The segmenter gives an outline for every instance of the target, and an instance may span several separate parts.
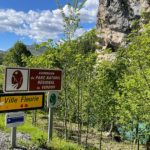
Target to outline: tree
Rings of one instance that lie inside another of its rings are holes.
[[[35,56],[28,58],[24,56],[24,60],[27,64],[27,66],[31,67],[58,68],[63,70],[63,86],[61,94],[60,92],[60,97],[61,105],[56,108],[58,113],[59,117],[64,120],[65,128],[65,135],[66,141],[72,136],[68,129],[68,122],[71,127],[72,122],[77,123],[78,125],[78,143],[81,144],[81,135],[82,125],[84,121],[87,127],[87,140],[88,138],[88,128],[92,121],[92,111],[90,107],[93,102],[91,98],[94,92],[92,88],[94,83],[95,82],[91,83],[95,63],[97,54],[96,56],[95,52],[96,48],[95,44],[96,38],[96,32],[94,29],[73,40],[74,34],[76,30],[79,26],[79,11],[84,3],[85,1],[78,7],[78,0],[73,0],[73,6],[68,3],[67,5],[69,10],[69,14],[65,15],[62,8],[58,2],[58,4],[63,16],[64,22],[64,36],[67,38],[62,41],[64,42],[58,42],[53,45],[51,39],[47,42],[43,42],[40,46],[45,46],[46,50],[41,56]],[[70,133],[70,137],[69,138],[69,133]]]
[[[6,55],[2,53],[0,53],[0,65],[2,65],[4,56]]]
[[[65,117],[67,122],[70,126],[70,130],[71,128],[71,123],[73,122],[78,124],[78,142],[81,143],[81,131],[83,122],[88,122],[88,123],[85,124],[89,127],[91,121],[89,122],[88,121],[90,116],[91,118],[91,110],[89,115],[89,109],[91,105],[92,101],[91,97],[92,97],[90,92],[92,88],[92,86],[90,86],[90,81],[93,76],[93,72],[96,59],[95,48],[96,50],[95,43],[96,34],[95,30],[92,30],[74,40],[69,41],[69,45],[67,41],[63,42],[65,43],[55,43],[54,45],[49,43],[42,43],[46,48],[45,52],[40,56],[33,56],[29,58],[24,57],[24,61],[26,62],[28,67],[35,67],[40,68],[38,67],[51,68],[58,68],[63,70],[63,84],[62,91],[60,95],[61,104],[62,105],[58,106],[57,112],[59,116],[60,118],[66,120],[59,114],[64,114],[65,110],[67,112]],[[67,99],[67,108],[66,110],[65,99],[65,95]],[[71,131],[67,133],[69,139],[69,134],[71,137]],[[90,46],[87,46],[87,42],[88,44]]]
[[[141,123],[150,124],[149,120],[150,112],[148,108],[149,108],[150,102],[149,103],[150,95],[150,50],[149,52],[150,46],[150,23],[146,24],[141,24],[140,28],[132,32],[127,39],[130,43],[127,47],[123,52],[123,57],[127,60],[129,65],[127,70],[124,74],[123,80],[119,82],[121,89],[121,94],[119,99],[120,107],[119,106],[120,111],[120,115],[121,117],[120,122],[125,125],[128,130],[132,128],[136,128],[136,136],[134,137],[138,142],[138,144],[140,139],[139,134],[139,123]],[[133,121],[137,123],[133,124]]]
[[[64,44],[66,48],[65,49],[66,54],[63,56],[65,56],[63,60],[64,61],[64,65],[62,65],[62,69],[64,70],[63,79],[64,83],[64,92],[65,110],[64,118],[65,124],[65,137],[67,141],[68,139],[68,131],[67,127],[68,107],[67,89],[68,91],[67,84],[67,80],[69,72],[70,66],[70,64],[68,60],[70,60],[70,58],[74,58],[70,55],[71,49],[71,41],[74,36],[75,32],[79,27],[80,29],[79,24],[80,20],[79,17],[80,13],[79,12],[82,7],[86,1],[87,0],[82,0],[81,4],[78,4],[78,0],[73,0],[73,5],[70,4],[72,3],[67,2],[68,12],[68,14],[65,14],[64,10],[59,1],[57,1],[58,6],[61,12],[62,18],[63,16],[64,26],[64,35],[66,38],[66,43],[67,45]]]
[[[26,63],[22,61],[22,57],[24,56],[28,57],[32,55],[30,51],[28,50],[27,49],[25,44],[20,41],[17,41],[12,48],[11,47],[9,51],[4,57],[3,65],[8,66],[18,66],[25,67]]]

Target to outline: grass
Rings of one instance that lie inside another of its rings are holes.
[[[34,146],[42,147],[46,147],[50,149],[57,150],[80,150],[84,149],[80,146],[71,142],[67,142],[63,139],[58,138],[55,132],[53,135],[53,139],[49,144],[47,141],[48,134],[47,131],[48,122],[44,119],[41,118],[46,116],[38,112],[37,117],[37,125],[32,125],[32,114],[25,114],[25,120],[24,125],[18,126],[17,128],[17,132],[25,133],[30,135],[31,139],[30,141],[21,141],[20,139],[16,139],[18,140],[17,143],[22,146],[28,148],[28,149]],[[0,125],[0,130],[4,131],[5,132],[11,132],[11,128],[7,128],[5,125],[5,114],[0,114],[0,120],[1,118]]]
[[[47,142],[48,132],[47,134],[48,122],[48,115],[41,113],[41,111],[38,111],[37,116],[37,121],[36,125],[32,125],[32,111],[31,111],[25,114],[25,121],[24,125],[20,126],[17,127],[17,132],[20,132],[25,133],[30,135],[31,139],[30,141],[26,141],[21,139],[17,139],[17,140],[18,145],[28,148],[28,149],[34,146],[42,147],[46,147],[53,150],[82,150],[84,149],[83,146],[79,146],[71,141],[67,142],[62,138],[65,136],[62,136],[58,138],[57,133],[64,135],[64,131],[59,129],[63,129],[62,124],[62,122],[58,120],[54,120],[54,126],[55,130],[53,130],[58,132],[53,132],[53,139],[51,142]],[[111,139],[106,136],[106,133],[103,132],[102,149],[103,150],[129,150],[133,149],[135,150],[137,149],[137,145],[135,144],[132,145],[129,141],[125,141],[118,143]],[[90,128],[89,131],[89,136],[88,143],[89,145],[88,150],[98,150],[99,148],[99,134],[96,129],[92,128]],[[0,126],[0,130],[2,130],[6,132],[10,132],[11,130],[11,128],[7,128],[5,125],[5,114],[0,114],[0,120],[1,118]],[[76,124],[72,124],[72,128],[74,133],[78,132],[77,131]],[[85,141],[85,133],[84,131],[82,134],[82,145]],[[142,145],[140,145],[140,150],[145,150],[145,147]],[[83,127],[83,129],[85,132],[86,128]],[[75,139],[71,139],[74,141],[75,141]]]
[[[7,132],[10,132],[11,130],[11,129],[6,127],[5,124],[5,114],[0,114],[0,121],[1,119],[0,124],[0,130]]]
[[[56,137],[54,137],[52,142],[47,144],[49,145],[48,146],[54,149],[61,150],[81,150],[84,148],[80,146],[79,146],[76,144],[70,142],[66,142],[64,139],[60,139]]]
[[[32,125],[32,117],[29,113],[28,116],[26,113],[25,117],[25,121],[24,125],[16,127],[18,128],[16,129],[20,132],[22,132],[30,134],[30,135],[32,138],[41,137],[43,134],[44,138],[48,138],[47,137],[45,130],[40,126],[39,127],[37,126]]]
[[[0,88],[2,89],[4,77],[4,66],[0,66],[0,76],[1,74],[0,83]]]

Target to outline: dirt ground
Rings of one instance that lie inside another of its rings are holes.
[[[102,135],[102,139],[101,148],[103,150],[138,150],[138,145],[130,142],[131,141],[123,141],[117,142],[114,138],[110,137],[107,137],[107,133],[106,132],[104,133],[103,131]],[[97,150],[99,150],[100,146],[100,132],[97,131],[93,129],[89,129],[88,142],[88,147],[90,147],[90,149]],[[77,125],[74,124],[70,129],[70,125],[68,125],[68,129],[70,134],[70,140],[71,140],[77,143],[78,139],[78,132]],[[63,122],[55,121],[54,124],[54,129],[58,136],[60,137],[64,137],[64,127]],[[82,144],[85,145],[86,137],[86,130],[83,128],[82,132],[81,141]],[[140,146],[139,150],[146,150],[146,146],[140,144]]]
[[[109,133],[103,132],[102,135],[101,149],[104,150],[138,150],[138,145],[130,142],[131,141],[122,141],[118,142],[111,137],[107,137],[107,134]],[[97,131],[97,130],[90,128],[89,131],[88,137],[88,141],[87,141],[89,149],[87,150],[99,150],[100,148],[100,132]],[[58,137],[63,138],[65,138],[65,130],[63,121],[61,121],[54,119],[53,126],[53,128]],[[72,124],[71,126],[68,122],[68,129],[69,141],[71,141],[77,143],[78,143],[78,128],[76,124]],[[82,129],[81,143],[84,147],[85,146],[86,136],[86,129],[84,126]],[[45,117],[42,120],[42,124],[48,124],[48,119],[49,118]],[[139,150],[146,150],[146,146],[140,144],[140,146]],[[48,126],[44,127],[47,128],[47,127]]]

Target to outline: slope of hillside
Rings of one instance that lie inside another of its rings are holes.
[[[35,50],[35,48],[34,44],[32,45],[26,45],[27,49],[31,51],[30,52],[33,54],[31,55],[40,55],[44,52],[45,48],[43,47],[37,50]]]
[[[4,56],[7,52],[2,50],[0,50],[0,65],[2,65],[3,58]]]

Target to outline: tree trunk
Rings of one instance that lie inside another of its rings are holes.
[[[80,90],[79,81],[78,79],[78,84],[77,88],[78,92],[77,90],[78,96],[78,105],[77,109],[78,107],[77,113],[78,111],[78,145],[81,144],[81,139],[80,136],[81,138],[80,133],[80,128],[81,130],[80,123],[81,125],[80,121],[81,123],[80,118]]]
[[[73,138],[72,137],[72,123],[70,119],[69,124],[69,139]]]
[[[64,80],[64,92],[65,106],[65,114],[64,118],[65,126],[65,138],[67,142],[68,140],[68,133],[67,122],[68,108],[67,96],[67,92],[66,81],[66,69],[65,67]]]
[[[32,121],[32,125],[36,125],[36,112],[38,111],[34,110],[33,112]]]
[[[107,136],[110,137],[112,137],[113,127],[114,127],[114,123],[112,121],[110,129]]]
[[[80,134],[81,144],[82,142],[82,128],[83,124],[82,115],[82,102],[83,94],[82,89],[81,87],[81,92],[80,105]]]
[[[133,146],[134,142],[133,133],[134,128],[133,125],[133,121],[132,123],[132,130],[131,128],[132,132],[132,136],[131,145],[131,150],[133,150]]]
[[[87,119],[86,132],[86,138],[85,145],[85,149],[87,149],[88,145],[88,140],[89,128],[89,111],[88,109],[88,113],[87,116],[88,114]]]
[[[136,138],[137,146],[137,150],[139,150],[139,123],[137,123],[136,126]]]
[[[102,150],[102,130],[101,128],[100,137],[100,145],[99,150]]]

